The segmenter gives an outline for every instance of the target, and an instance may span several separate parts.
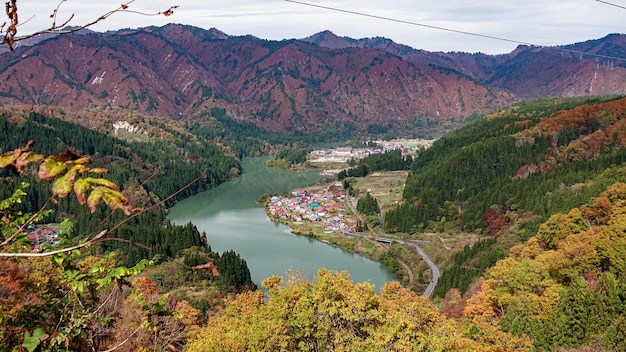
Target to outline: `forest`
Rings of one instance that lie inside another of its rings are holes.
[[[175,226],[166,219],[166,207],[175,201],[217,185],[239,174],[239,160],[225,153],[223,147],[191,137],[150,142],[129,142],[71,123],[32,112],[21,115],[2,112],[0,124],[6,138],[0,139],[0,176],[1,251],[7,259],[0,258],[0,351],[23,350],[104,350],[128,339],[131,330],[136,339],[125,348],[134,349],[150,346],[157,349],[175,346],[180,349],[186,340],[185,328],[206,319],[207,314],[219,304],[221,296],[256,288],[244,259],[232,251],[220,254],[212,252],[205,236],[192,225]],[[59,247],[45,247],[38,259],[20,259],[21,252],[31,250],[25,227],[30,224],[61,224]],[[45,157],[38,171],[32,164]],[[82,249],[73,251],[55,250],[68,247]],[[106,179],[88,175],[104,174]],[[61,251],[53,256],[45,252]],[[143,329],[129,328],[138,324]]]
[[[624,129],[625,101],[618,96],[547,99],[523,102],[480,119],[476,119],[439,139],[413,162],[405,187],[402,202],[395,208],[385,214],[384,220],[387,231],[413,234],[445,228],[449,231],[467,231],[494,237],[499,240],[486,248],[474,251],[474,255],[464,260],[455,260],[455,264],[444,273],[436,291],[441,296],[453,287],[466,291],[469,284],[497,260],[505,256],[508,248],[531,237],[541,223],[557,212],[565,212],[599,194],[610,185],[623,179],[623,162],[626,156]]]
[[[218,109],[187,126],[192,132],[165,140],[129,141],[36,113],[0,115],[0,126],[8,137],[0,141],[0,205],[3,254],[25,254],[25,232],[9,243],[5,240],[25,221],[63,223],[62,247],[79,246],[54,256],[30,259],[2,257],[0,264],[0,350],[71,350],[310,351],[369,350],[416,351],[622,351],[626,349],[626,221],[626,166],[626,98],[609,96],[528,101],[471,121],[436,141],[432,147],[414,158],[403,157],[398,151],[369,156],[340,176],[349,187],[348,179],[379,170],[410,170],[401,203],[384,214],[385,231],[411,237],[427,231],[472,232],[480,238],[456,253],[439,280],[432,301],[392,281],[377,294],[370,283],[353,283],[347,273],[320,269],[314,280],[307,280],[297,273],[264,279],[262,291],[252,282],[246,261],[233,251],[215,253],[194,225],[172,226],[165,217],[167,205],[227,180],[241,173],[238,157],[274,152],[289,160],[300,160],[308,139],[282,139],[233,120]],[[96,205],[81,203],[82,186],[64,188],[70,182],[92,182],[91,192],[103,185],[115,196]],[[379,202],[367,192],[357,203],[358,211],[377,217]],[[97,241],[101,229],[111,229],[110,240]],[[124,193],[114,193],[118,183]]]

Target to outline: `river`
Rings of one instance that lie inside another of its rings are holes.
[[[173,223],[180,224],[193,223],[201,232],[205,232],[211,249],[220,253],[231,249],[240,254],[247,262],[253,281],[259,285],[267,277],[274,275],[284,275],[287,270],[295,270],[310,278],[314,277],[319,267],[338,271],[347,270],[354,282],[370,281],[379,290],[386,281],[398,280],[386,267],[376,262],[350,252],[309,238],[293,235],[287,226],[271,222],[265,214],[265,209],[255,201],[265,194],[278,194],[311,184],[322,178],[317,171],[295,173],[280,168],[266,167],[265,162],[266,158],[248,158],[243,160],[243,175],[211,190],[206,191],[177,203],[170,211],[169,218]]]

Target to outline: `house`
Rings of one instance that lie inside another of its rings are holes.
[[[335,154],[338,156],[351,156],[353,149],[352,147],[340,147],[335,149]]]

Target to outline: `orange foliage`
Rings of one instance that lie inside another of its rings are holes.
[[[500,321],[506,314],[510,323],[512,313],[507,313],[509,307],[516,307],[512,312],[523,311],[527,316],[514,318],[522,321],[516,323],[518,327],[532,321],[534,329],[550,329],[550,325],[557,317],[561,294],[574,281],[584,279],[591,290],[595,289],[598,277],[607,271],[616,274],[626,272],[626,188],[626,183],[617,183],[607,188],[602,195],[579,209],[574,207],[568,214],[555,214],[547,221],[541,225],[536,237],[531,238],[527,243],[514,246],[510,251],[509,257],[499,261],[486,273],[486,278],[468,300],[464,310],[468,323],[468,334],[479,341],[486,342],[502,333]],[[523,346],[529,340],[522,336],[517,342]],[[549,339],[543,343],[551,343]]]
[[[37,295],[27,290],[25,283],[28,267],[19,265],[19,264],[2,259],[0,259],[0,310],[10,315],[15,315],[23,307],[27,305],[39,304],[41,302]]]

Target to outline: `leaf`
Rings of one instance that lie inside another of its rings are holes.
[[[72,285],[75,291],[81,293],[84,291],[85,285],[85,281],[77,281]]]
[[[74,183],[74,184],[73,188],[79,202],[79,204],[83,205],[86,203],[86,199],[85,195],[86,191],[90,188],[90,184],[87,180],[88,179],[84,179],[80,178],[82,179],[77,179]]]
[[[91,183],[98,184],[117,191],[120,191],[120,188],[115,183],[103,178],[96,178],[88,177],[84,179]],[[90,169],[90,172],[94,172],[92,171],[96,169]]]
[[[77,165],[82,164],[86,164],[91,163],[91,158],[89,157],[81,157],[77,159],[72,161],[72,163]]]
[[[184,313],[178,311],[174,311],[173,313],[172,311],[172,315],[176,318],[180,320],[184,318]]]
[[[64,162],[55,160],[53,157],[47,157],[44,161],[40,166],[38,173],[38,177],[42,180],[49,180],[54,178],[58,175],[67,170],[67,166]]]
[[[45,335],[45,330],[42,328],[36,328],[31,335],[29,331],[26,331],[24,335],[24,340],[22,344],[22,345],[28,352],[32,352],[38,347],[41,342],[42,337]]]
[[[65,255],[61,253],[53,256],[53,260],[59,265],[61,265],[65,259]]]
[[[87,203],[91,213],[94,213],[98,204],[99,204],[100,198],[102,197],[104,188],[102,187],[98,187],[93,190],[92,191],[87,200]]]
[[[16,149],[0,155],[0,168],[6,167],[10,169],[19,174],[23,173],[23,168],[31,162],[35,162],[39,161],[43,159],[43,155],[34,153],[29,151],[30,147],[34,142],[31,140],[24,147]]]
[[[102,198],[107,205],[113,210],[120,209],[124,211],[126,215],[130,215],[130,207],[128,199],[120,192],[106,188],[102,195]],[[96,187],[99,188],[101,187]]]
[[[57,176],[66,171],[69,166],[73,164],[82,164],[91,159],[87,158],[82,158],[77,154],[73,152],[68,150],[68,151],[50,156],[44,160],[39,169],[38,177],[43,180],[49,180]]]
[[[88,172],[92,173],[96,173],[103,174],[108,173],[108,169],[102,168],[92,168],[88,170],[90,171]]]
[[[129,269],[125,267],[117,267],[110,272],[108,276],[110,276],[119,280],[120,279],[123,277],[131,275],[130,274]]]
[[[66,196],[71,192],[73,183],[73,179],[72,174],[66,173],[66,174],[57,179],[53,182],[52,189],[52,193],[62,198]]]
[[[61,231],[58,232],[63,234],[68,233],[70,232],[73,225],[72,221],[71,221],[67,218],[63,220],[60,225],[61,227]]]
[[[75,153],[70,150],[66,150],[65,152],[56,154],[49,158],[53,158],[58,161],[64,162],[76,160],[80,160],[80,155],[79,155]]]

